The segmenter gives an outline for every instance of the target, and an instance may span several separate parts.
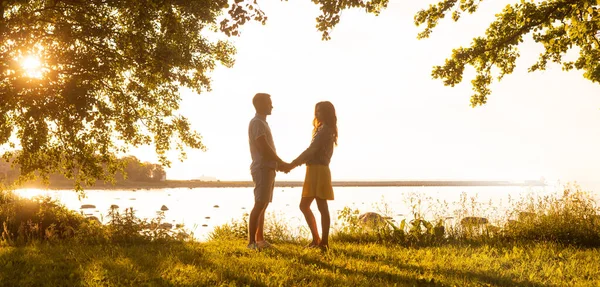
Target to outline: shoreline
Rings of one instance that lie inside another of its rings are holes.
[[[398,181],[332,181],[333,187],[397,187],[410,186],[414,187],[421,186],[527,186],[547,186],[544,182],[535,180],[521,181],[480,181],[458,180],[403,180]],[[177,188],[249,188],[254,187],[253,181],[210,181],[188,180],[167,180],[158,182],[118,182],[114,184],[109,183],[97,182],[94,186],[84,187],[84,190],[106,190],[129,189],[154,189]],[[28,183],[16,188],[17,189],[32,188],[58,190],[73,189],[74,185],[71,181],[62,181],[60,182],[52,182],[48,185],[36,182]],[[275,187],[302,187],[304,181],[275,181]]]

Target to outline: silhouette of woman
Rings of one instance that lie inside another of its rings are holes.
[[[334,194],[331,181],[331,176],[329,165],[338,138],[337,119],[335,109],[332,103],[328,101],[324,101],[316,104],[315,109],[315,117],[313,121],[313,134],[312,141],[309,147],[296,158],[291,164],[292,168],[306,163],[306,173],[303,186],[301,202],[299,207],[303,214],[309,227],[313,238],[308,247],[315,247],[323,250],[327,250],[329,245],[328,241],[330,225],[330,217],[327,200],[334,200]],[[315,218],[310,208],[311,204],[315,199],[321,216],[322,236],[321,238],[318,232]]]

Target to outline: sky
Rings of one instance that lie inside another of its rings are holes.
[[[559,65],[550,65],[546,71],[531,73],[527,72],[542,50],[541,46],[528,40],[522,45],[515,72],[494,84],[486,105],[474,108],[470,106],[472,68],[468,68],[462,84],[448,88],[439,80],[431,79],[432,66],[442,64],[454,48],[469,45],[473,37],[482,35],[495,14],[511,1],[484,1],[475,15],[466,15],[457,24],[448,19],[441,22],[429,39],[417,40],[418,29],[413,22],[414,13],[436,1],[392,1],[379,17],[357,10],[343,11],[340,23],[333,29],[331,41],[323,41],[315,27],[319,9],[310,1],[259,1],[268,18],[267,24],[250,23],[243,27],[241,36],[231,40],[237,48],[236,63],[233,68],[218,67],[212,74],[212,91],[200,94],[184,91],[181,113],[189,118],[194,128],[202,135],[208,151],[188,150],[188,159],[179,163],[176,151],[170,157],[174,163],[167,170],[167,179],[193,179],[208,175],[223,180],[251,180],[247,127],[255,112],[250,100],[257,91],[271,94],[274,108],[268,119],[279,157],[290,162],[310,145],[314,107],[318,101],[329,100],[336,106],[340,141],[330,164],[333,180],[432,180],[436,179],[509,180],[539,179],[583,182],[600,180],[600,85],[586,80],[580,71],[563,72]],[[151,146],[133,150],[132,154],[145,161],[157,161]],[[278,173],[277,180],[303,180],[305,168],[299,167],[288,174]]]

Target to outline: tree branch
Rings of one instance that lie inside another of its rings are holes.
[[[537,26],[541,25],[544,21],[550,17],[552,13],[556,12],[562,6],[557,4],[554,8],[550,10],[542,17],[540,17],[538,22],[528,25],[523,26],[514,33],[508,37],[504,38],[503,40],[489,48],[484,47],[483,49],[479,50],[471,50],[475,55],[469,58],[469,62],[475,58],[479,57],[480,55],[497,49],[500,47],[506,46],[508,42],[509,43],[515,40],[520,36],[521,36],[526,32]],[[489,41],[486,42],[489,43]],[[573,8],[568,8],[571,9]]]

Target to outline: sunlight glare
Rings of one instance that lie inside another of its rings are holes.
[[[48,195],[46,191],[41,189],[31,188],[28,188],[24,189],[19,189],[14,192],[19,196],[23,198],[32,199],[36,197],[42,196],[46,196]]]
[[[33,78],[41,78],[42,74],[42,64],[39,58],[35,56],[30,55],[22,59],[21,64],[22,67],[25,71],[27,76]]]

